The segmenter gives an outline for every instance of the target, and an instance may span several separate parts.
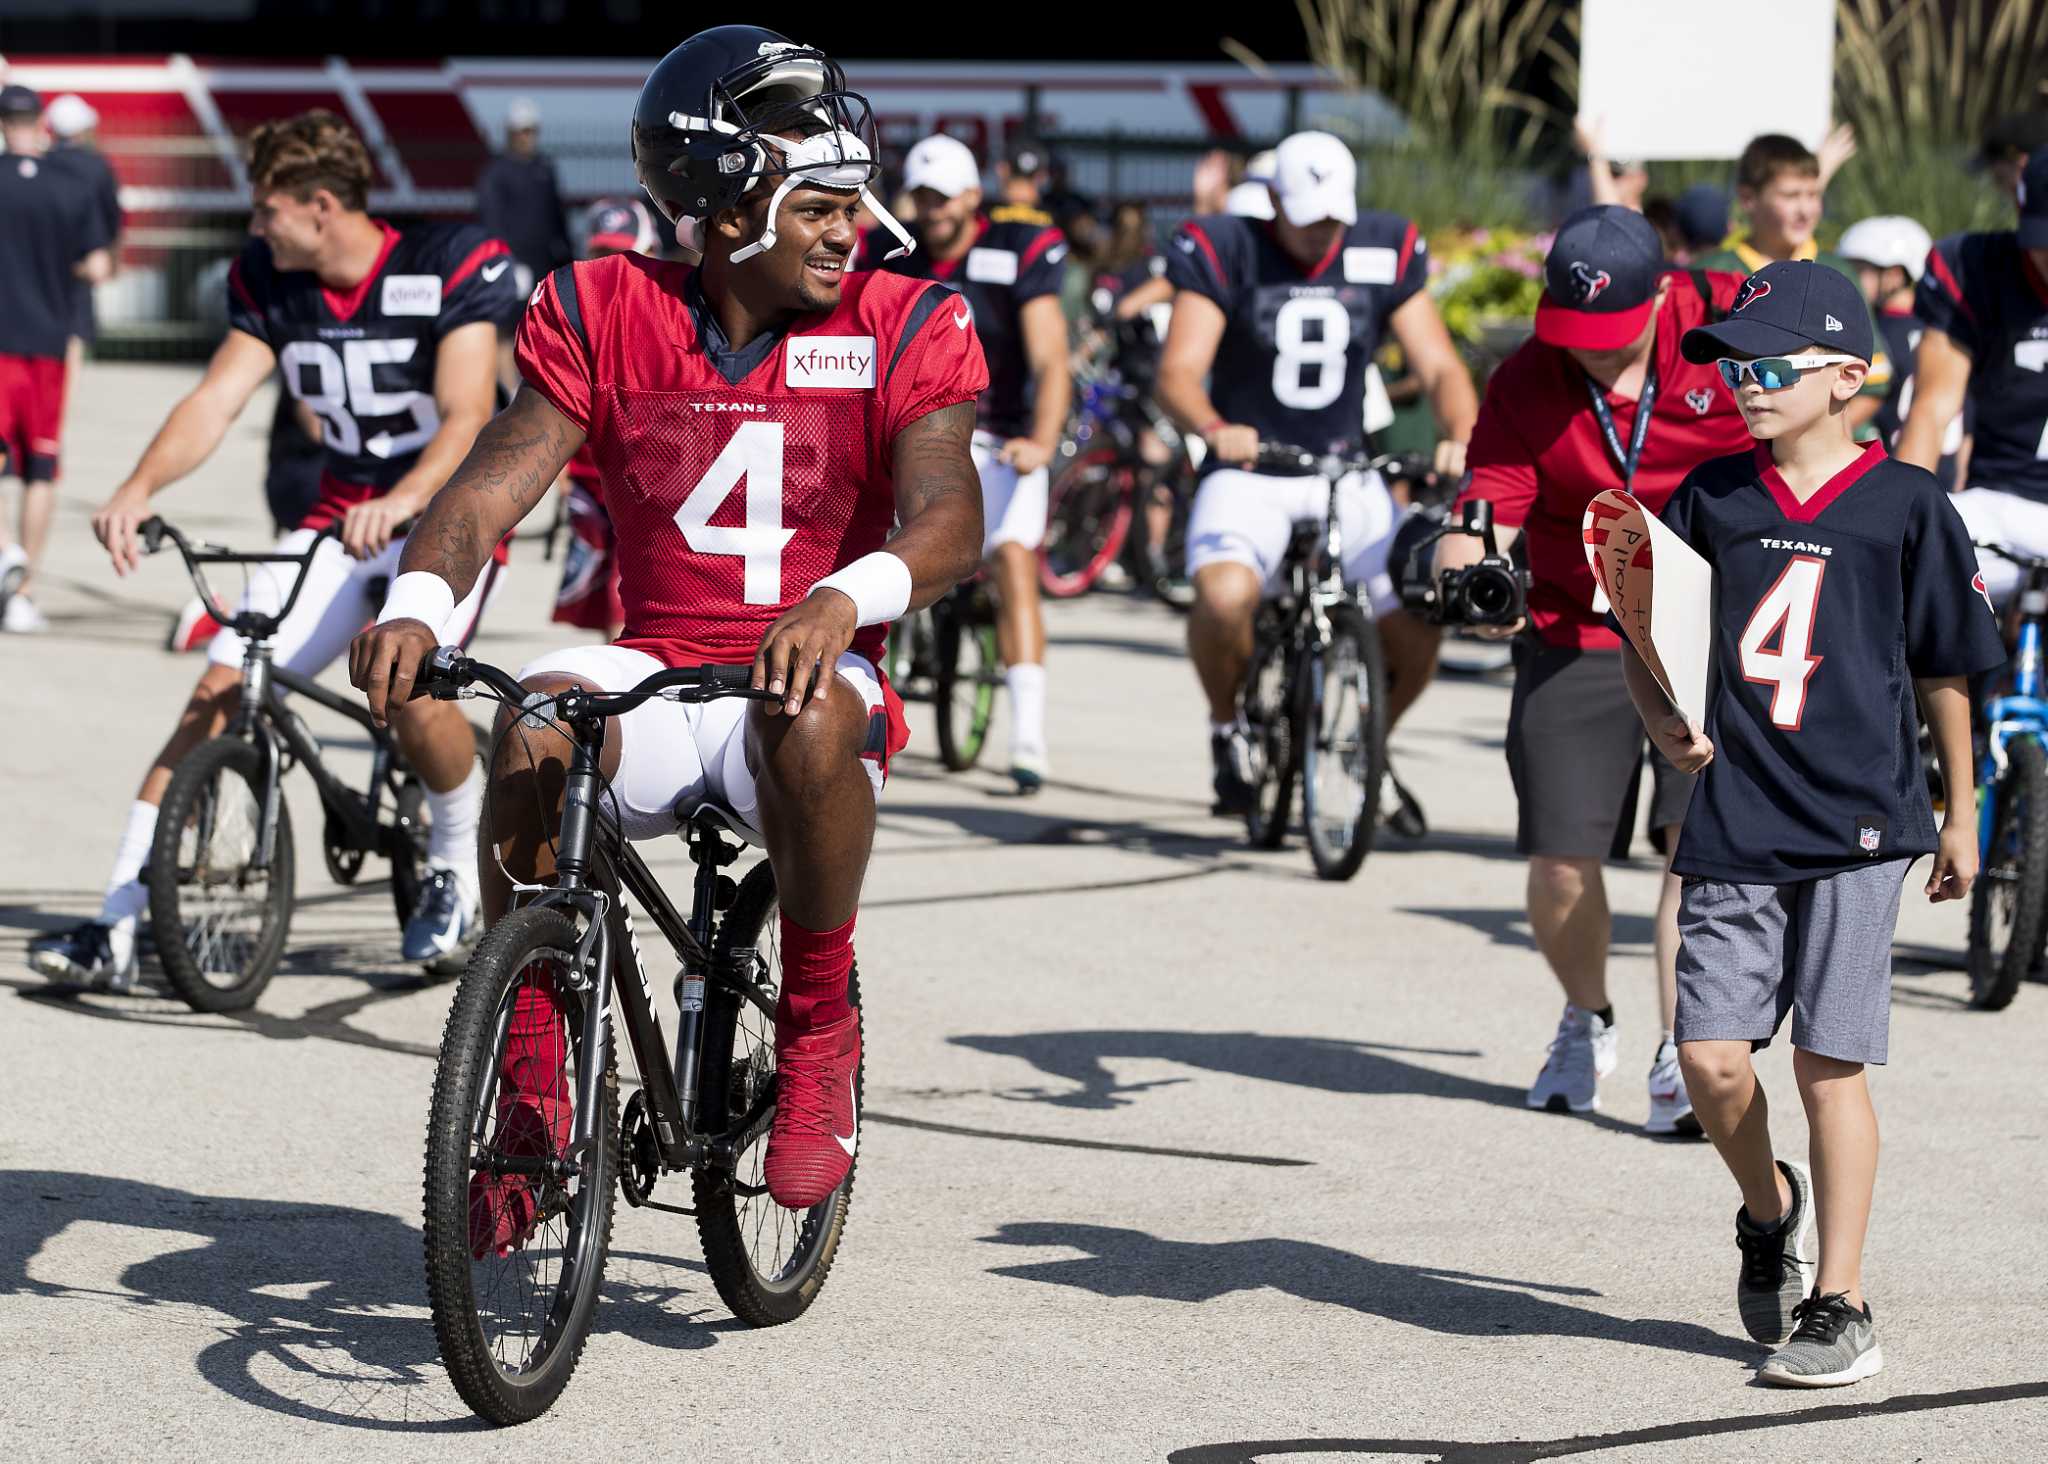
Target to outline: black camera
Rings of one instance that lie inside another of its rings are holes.
[[[1524,618],[1531,575],[1499,550],[1493,526],[1493,505],[1485,499],[1475,499],[1465,504],[1461,520],[1445,518],[1428,531],[1407,538],[1406,555],[1400,560],[1403,605],[1433,624],[1465,626],[1506,626]],[[1478,563],[1432,576],[1424,556],[1432,556],[1438,540],[1455,533],[1480,538],[1485,554]]]

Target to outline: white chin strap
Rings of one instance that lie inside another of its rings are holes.
[[[736,264],[774,248],[777,240],[775,220],[784,200],[793,188],[805,186],[840,192],[856,192],[867,208],[900,244],[884,258],[889,261],[913,252],[916,244],[907,231],[872,194],[867,183],[874,170],[865,143],[852,132],[841,130],[818,133],[795,142],[768,135],[759,140],[775,145],[783,151],[785,176],[772,196],[761,238],[735,251],[730,258]]]

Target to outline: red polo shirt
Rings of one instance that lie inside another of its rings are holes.
[[[1496,523],[1523,530],[1533,582],[1528,608],[1535,632],[1553,645],[1616,650],[1620,640],[1593,607],[1595,584],[1584,554],[1581,527],[1586,506],[1597,493],[1625,485],[1588,396],[1588,378],[1568,351],[1531,338],[1501,365],[1488,384],[1467,455],[1472,476],[1459,501],[1485,497],[1494,503]],[[1679,352],[1683,333],[1707,320],[1707,308],[1688,273],[1674,270],[1665,304],[1658,315],[1654,348],[1659,384],[1652,418],[1630,490],[1654,513],[1700,461],[1746,450],[1752,441],[1735,402],[1713,366],[1688,364]],[[1637,401],[1606,392],[1615,430],[1625,451],[1634,433]],[[1726,314],[1744,275],[1710,271],[1706,276],[1718,314]]]

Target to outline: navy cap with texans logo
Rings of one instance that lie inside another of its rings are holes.
[[[2048,147],[2030,154],[2020,180],[2018,192],[2019,218],[2017,229],[2017,242],[2022,249],[2048,249]]]
[[[1726,319],[1688,331],[1680,344],[1685,359],[1701,365],[1725,356],[1764,357],[1799,353],[1811,343],[1871,361],[1874,351],[1874,330],[1867,303],[1858,286],[1832,267],[1813,261],[1777,261],[1750,276],[1738,290]]]
[[[1619,350],[1635,341],[1648,323],[1664,268],[1663,245],[1657,231],[1640,213],[1615,205],[1594,205],[1575,212],[1561,224],[1545,263],[1545,288],[1535,316],[1536,338],[1554,346],[1597,351]]]

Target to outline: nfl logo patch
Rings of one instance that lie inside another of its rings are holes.
[[[1867,826],[1859,826],[1859,845],[1864,852],[1877,852],[1881,841],[1881,832],[1878,828]]]

